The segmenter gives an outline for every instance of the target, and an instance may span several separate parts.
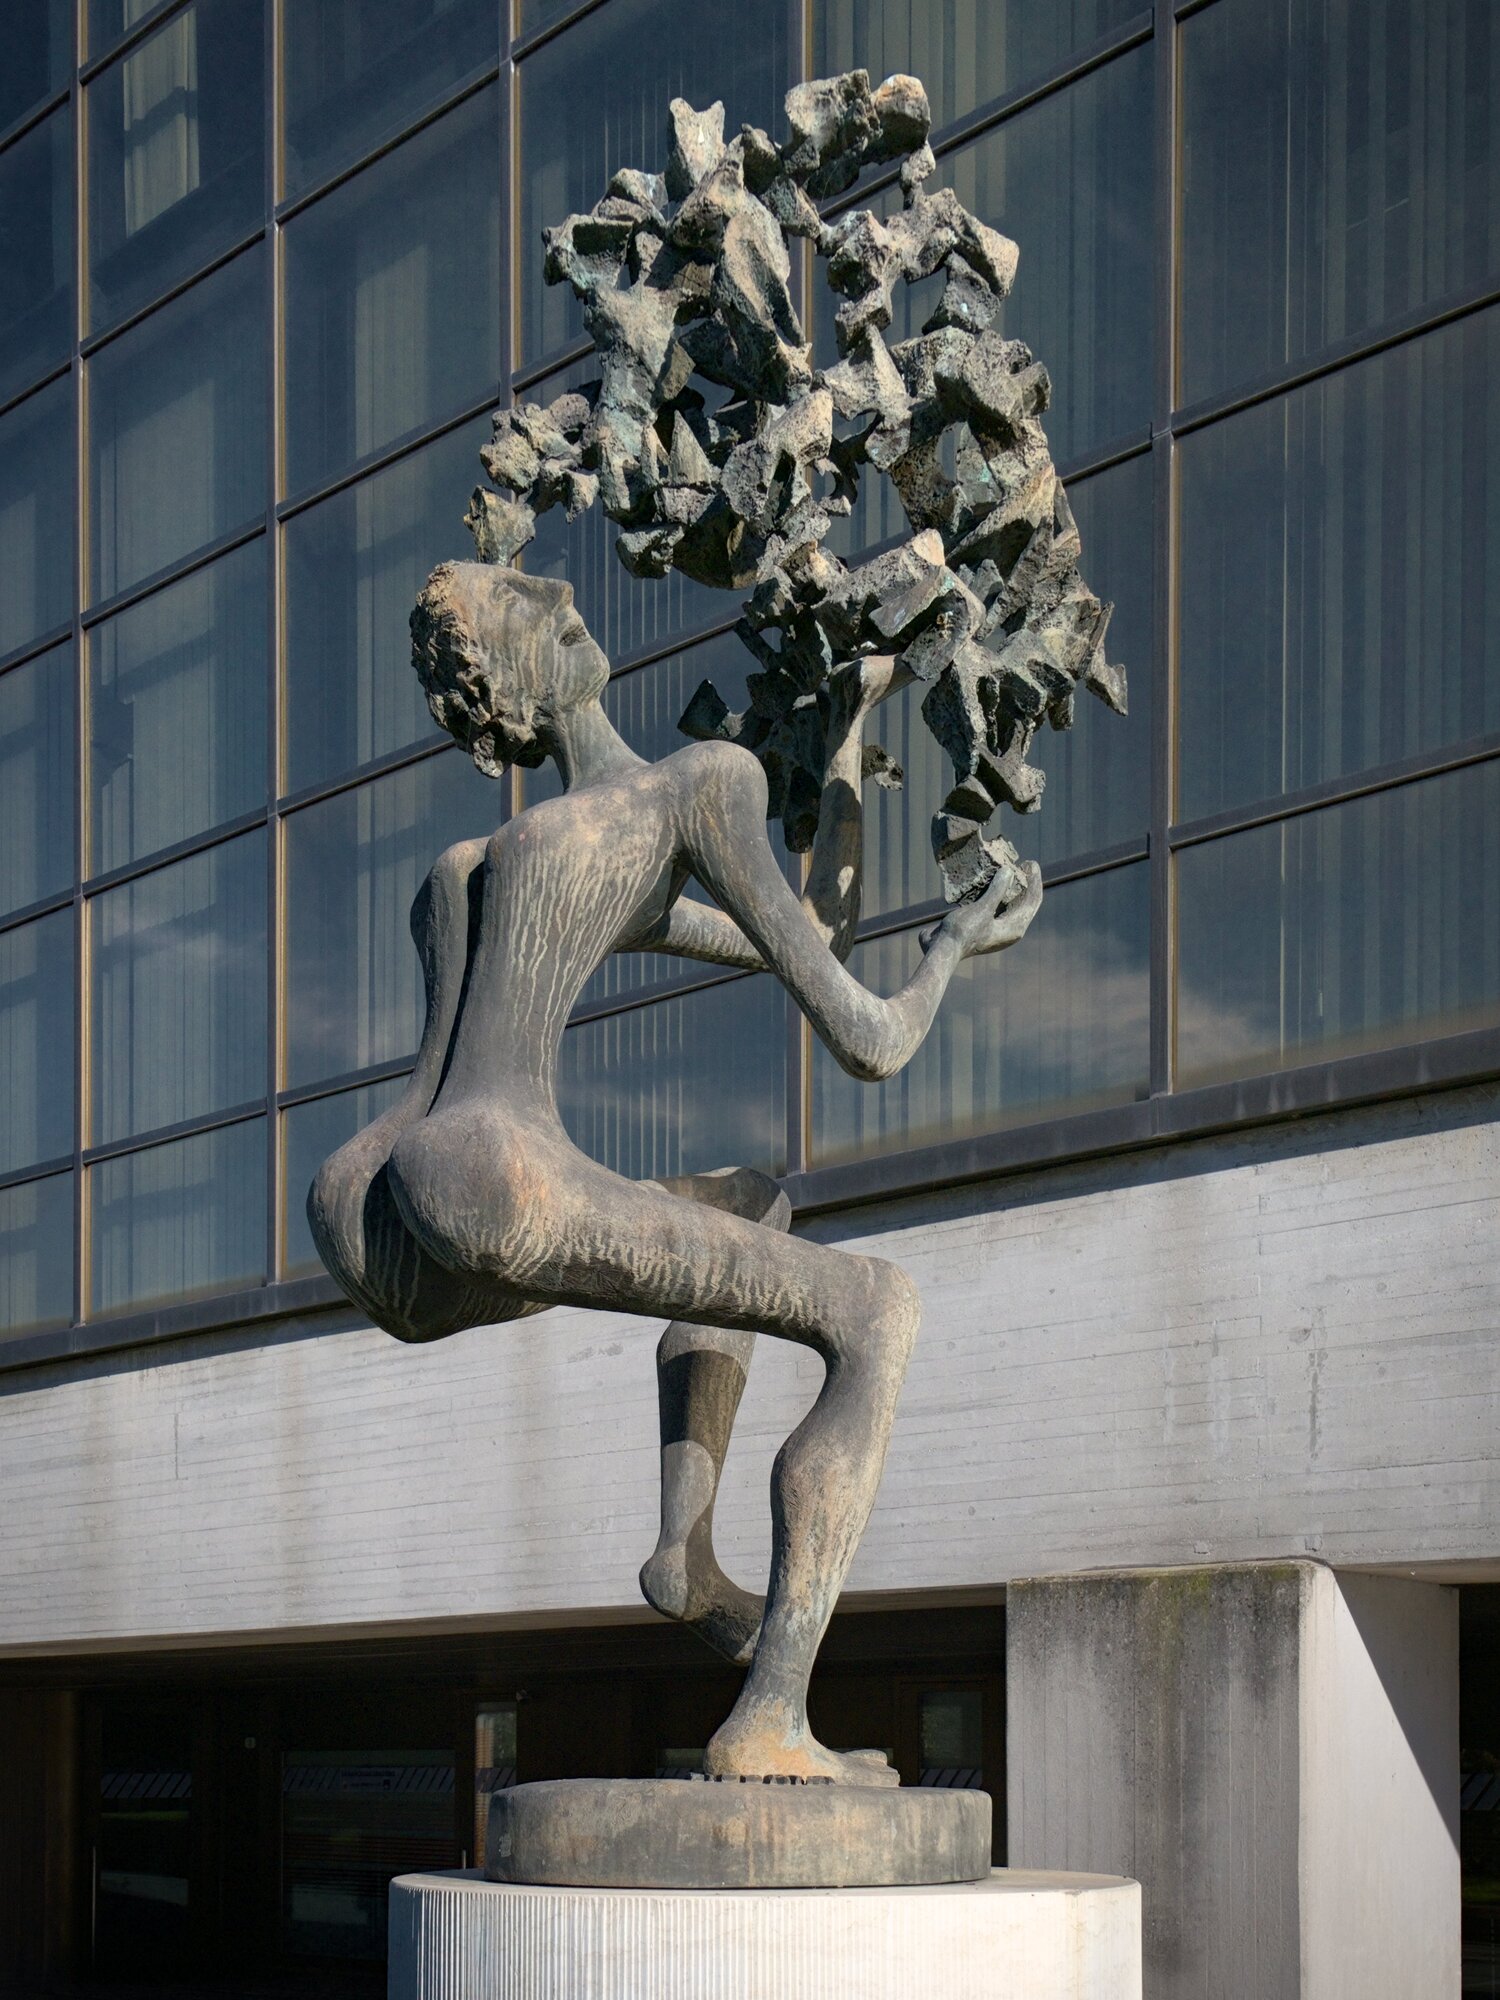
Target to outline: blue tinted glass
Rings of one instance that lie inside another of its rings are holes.
[[[0,132],[9,127],[40,101],[67,87],[72,61],[74,0],[22,0],[22,4],[6,8],[4,26],[4,61],[0,63]]]
[[[71,1172],[0,1189],[0,1339],[68,1324],[72,1317],[74,1180]]]
[[[818,1042],[813,1058],[813,1159],[826,1165],[1124,1103],[1146,1096],[1148,1071],[1149,870],[1141,863],[1050,889],[1026,940],[1009,952],[966,960],[953,981],[931,1032],[907,1068],[887,1082],[872,1086],[849,1077]],[[910,977],[921,956],[914,931],[858,946],[849,969],[871,989],[888,996]]]
[[[326,1159],[394,1103],[405,1088],[405,1078],[395,1078],[294,1106],[282,1114],[284,1199],[283,1216],[282,1276],[290,1278],[319,1274],[324,1268],[312,1240],[306,1216],[307,1196],[313,1180]]]
[[[0,155],[0,267],[6,275],[0,292],[0,400],[7,399],[67,358],[72,344],[73,226],[71,113],[64,106]]]
[[[1500,762],[1492,761],[1191,847],[1176,857],[1178,949],[1177,1082],[1184,1088],[1492,1026],[1500,1015],[1500,784]]]
[[[88,84],[89,325],[97,331],[148,302],[257,228],[264,210],[264,25],[261,0],[196,0]]]
[[[412,664],[408,619],[411,605],[432,568],[441,560],[473,557],[463,518],[471,491],[482,475],[477,448],[490,435],[487,418],[447,435],[294,516],[284,527],[286,694],[284,786],[291,792],[417,742],[432,739],[435,727]]]
[[[74,605],[74,555],[73,382],[64,377],[0,417],[0,658],[71,621]]]
[[[286,289],[286,487],[291,494],[307,489],[413,430],[424,428],[494,391],[499,369],[499,252],[498,93],[484,89],[288,221],[283,237]],[[453,498],[461,515],[472,480]]]
[[[256,830],[101,893],[91,901],[93,1144],[107,1143],[245,1104],[266,1094],[267,941],[265,833]]]
[[[501,7],[496,0],[298,0],[285,9],[282,22],[283,192],[292,197],[368,151],[482,65],[498,61]]]
[[[91,1261],[91,1310],[95,1315],[156,1306],[260,1283],[265,1275],[266,1215],[265,1121],[254,1119],[101,1162],[90,1169]]]
[[[0,676],[0,914],[68,889],[74,879],[74,730],[75,700],[72,646],[66,644]]]
[[[90,663],[91,873],[102,873],[227,822],[265,804],[268,692],[266,555],[260,538],[143,600],[91,630],[87,641]]]
[[[266,493],[266,374],[263,256],[258,250],[237,259],[96,353],[89,364],[92,599],[105,599],[264,515]]]
[[[0,1100],[5,1114],[0,1120],[0,1173],[7,1173],[72,1154],[74,1139],[74,922],[71,908],[0,934]]]

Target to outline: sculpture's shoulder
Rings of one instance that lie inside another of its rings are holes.
[[[759,759],[743,746],[726,740],[714,739],[689,744],[673,752],[652,768],[665,776],[674,786],[691,795],[727,793],[763,798],[766,791],[765,773]]]

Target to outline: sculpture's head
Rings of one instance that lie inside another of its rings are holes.
[[[490,563],[443,563],[432,573],[410,616],[414,663],[435,720],[462,744],[482,772],[497,778],[509,763],[538,767],[553,748],[552,725],[564,713],[597,700],[609,677],[609,664],[573,605],[572,585]]]

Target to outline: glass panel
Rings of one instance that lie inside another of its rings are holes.
[[[285,785],[295,791],[432,736],[434,725],[412,664],[408,617],[414,599],[437,561],[473,558],[462,516],[481,473],[477,447],[489,436],[489,421],[459,429],[294,517],[284,528],[286,661]]]
[[[517,0],[517,39],[531,36],[578,8],[581,0]]]
[[[831,0],[820,0],[814,34],[813,75],[825,77],[864,67],[874,81],[898,72],[918,76],[927,88],[935,130],[1065,65],[1072,55],[1143,12],[1139,0],[993,0]]]
[[[1500,762],[1493,761],[1190,848],[1177,856],[1178,992],[1178,1083],[1185,1088],[1485,1027],[1500,1019],[1500,908],[1493,891],[1500,874]]]
[[[92,1311],[96,1314],[147,1309],[170,1302],[260,1284],[265,1276],[265,1120],[257,1118],[103,1161],[90,1169]]]
[[[193,1807],[194,1706],[184,1699],[161,1709],[127,1707],[114,1696],[103,1704],[94,1919],[96,1962],[101,1973],[154,1973],[163,1966],[183,1969],[191,1944],[189,1905],[195,1867]]]
[[[1180,398],[1184,405],[1303,360],[1342,340],[1441,298],[1489,283],[1500,268],[1500,36],[1493,7],[1464,0],[1284,0],[1221,0],[1182,24],[1183,131]]]
[[[410,904],[441,852],[458,840],[488,836],[502,819],[502,792],[455,750],[432,757],[298,812],[287,819],[286,969],[287,973],[286,1082],[295,1086],[412,1055],[420,1041],[424,985],[408,926]]]
[[[0,1338],[69,1324],[72,1317],[73,1174],[66,1173],[0,1190]]]
[[[256,540],[94,628],[89,636],[93,872],[104,872],[226,822],[264,804],[266,791],[267,667],[265,542]]]
[[[374,1749],[346,1750],[286,1750],[282,1759],[281,1840],[282,1944],[290,1954],[343,1959],[383,1959],[387,1953],[389,1881],[394,1874],[452,1868],[458,1857],[454,1838],[455,1770],[452,1750]]]
[[[74,876],[74,682],[71,645],[66,644],[0,676],[0,913],[15,910],[71,887]]]
[[[306,1217],[306,1199],[315,1175],[330,1155],[391,1106],[405,1089],[405,1078],[395,1078],[296,1106],[282,1114],[284,1191],[282,1271],[287,1278],[319,1274],[324,1268],[315,1248]]]
[[[72,1155],[74,1140],[74,973],[73,912],[70,908],[0,934],[0,1102],[6,1109],[0,1124],[0,1174]]]
[[[1047,790],[1036,815],[1000,812],[992,825],[1028,855],[1050,864],[1144,835],[1149,817],[1151,675],[1154,641],[1150,457],[1146,453],[1068,488],[1083,540],[1083,572],[1099,596],[1116,604],[1108,639],[1108,654],[1128,667],[1130,714],[1120,719],[1086,693],[1079,694],[1074,728],[1066,732],[1042,731],[1032,758],[1047,774]],[[953,781],[952,769],[920,714],[925,690],[916,685],[877,711],[867,726],[867,740],[881,742],[905,771],[899,792],[868,783],[865,789],[865,911],[869,916],[904,909],[941,895],[941,880],[932,854],[929,823]]]
[[[288,492],[303,491],[413,429],[423,428],[493,388],[498,377],[498,95],[488,88],[428,127],[289,222],[283,234],[286,283],[286,400],[285,475]],[[478,473],[453,496],[460,516]]]
[[[558,1072],[558,1101],[565,1126],[580,1149],[627,1178],[642,1179],[741,1164],[780,1172],[785,1154],[787,1033],[785,999],[781,987],[766,975],[737,980],[572,1027],[563,1035]]]
[[[258,250],[242,256],[103,349],[89,362],[92,600],[105,599],[259,517],[265,508],[266,385],[263,258]]]
[[[1132,1101],[1146,1095],[1148,1080],[1148,870],[1141,863],[1050,889],[1025,943],[1009,952],[965,961],[952,983],[930,1035],[905,1071],[885,1083],[871,1086],[848,1077],[819,1042],[813,1052],[813,1151],[816,1164],[827,1165]],[[850,961],[850,971],[875,991],[890,995],[912,974],[920,952],[914,931],[858,946]]]
[[[264,26],[261,0],[196,0],[88,85],[89,324],[96,330],[143,306],[259,225],[264,207]]]
[[[1152,265],[1152,54],[1143,45],[1006,121],[971,146],[941,162],[927,189],[951,186],[973,214],[1017,240],[1021,254],[1014,289],[998,324],[1001,333],[1026,341],[1050,372],[1053,400],[1043,423],[1059,466],[1149,428],[1153,321],[1149,275]],[[852,516],[829,537],[829,546],[844,554],[911,534],[891,480],[867,474]],[[914,286],[897,285],[888,342],[893,345],[918,333],[940,299],[944,280],[937,275]],[[820,366],[837,359],[833,320],[838,302],[819,272],[815,273],[815,328]],[[900,209],[900,189],[891,189],[869,203],[878,215]]]
[[[0,252],[7,280],[0,294],[0,399],[6,399],[68,357],[72,342],[73,207],[71,114],[63,107],[0,155]]]
[[[1500,374],[1500,309],[1463,320],[1194,433],[1181,443],[1181,818],[1189,819],[1335,779],[1500,728],[1500,500],[1493,500],[1491,469],[1500,451],[1500,408],[1491,386]]]
[[[74,606],[73,382],[64,377],[0,417],[0,656],[18,649],[71,620]]]
[[[520,358],[533,362],[582,334],[582,314],[567,285],[544,286],[541,232],[574,212],[586,211],[603,196],[610,176],[624,166],[659,172],[666,164],[669,101],[679,95],[699,109],[723,98],[728,134],[747,122],[784,137],[783,100],[791,79],[792,28],[785,0],[760,0],[752,7],[683,7],[674,0],[613,0],[528,57],[520,69]]]
[[[93,1144],[104,1144],[263,1098],[266,1088],[266,851],[264,831],[257,830],[125,883],[91,900]]]
[[[471,1853],[472,1866],[483,1866],[486,1855],[490,1799],[495,1792],[513,1786],[517,1779],[517,1703],[510,1701],[477,1706],[475,1713],[475,1810],[474,1843]]]
[[[919,1701],[919,1785],[932,1788],[983,1789],[983,1692],[979,1689],[924,1690]]]
[[[67,86],[72,65],[72,34],[73,0],[27,0],[27,4],[8,9],[5,25],[5,61],[0,66],[0,131],[9,127],[37,103]]]
[[[283,155],[284,194],[295,196],[398,130],[474,70],[499,58],[499,11],[495,0],[301,0],[285,10],[282,23]]]

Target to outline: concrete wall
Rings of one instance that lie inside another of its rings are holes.
[[[859,1592],[991,1588],[1018,1574],[1313,1554],[1335,1564],[1493,1563],[1500,1548],[1500,1090],[1456,1092],[820,1218],[815,1233],[899,1259],[922,1284],[927,1310],[877,1509],[850,1585]],[[208,1338],[0,1380],[0,1654],[145,1639],[467,1618],[519,1622],[636,1610],[635,1572],[655,1538],[654,1324],[564,1311],[420,1349],[365,1330],[289,1329],[270,1341]],[[726,1565],[753,1582],[766,1557],[765,1478],[774,1450],[817,1387],[810,1357],[762,1343],[719,1517]]]

